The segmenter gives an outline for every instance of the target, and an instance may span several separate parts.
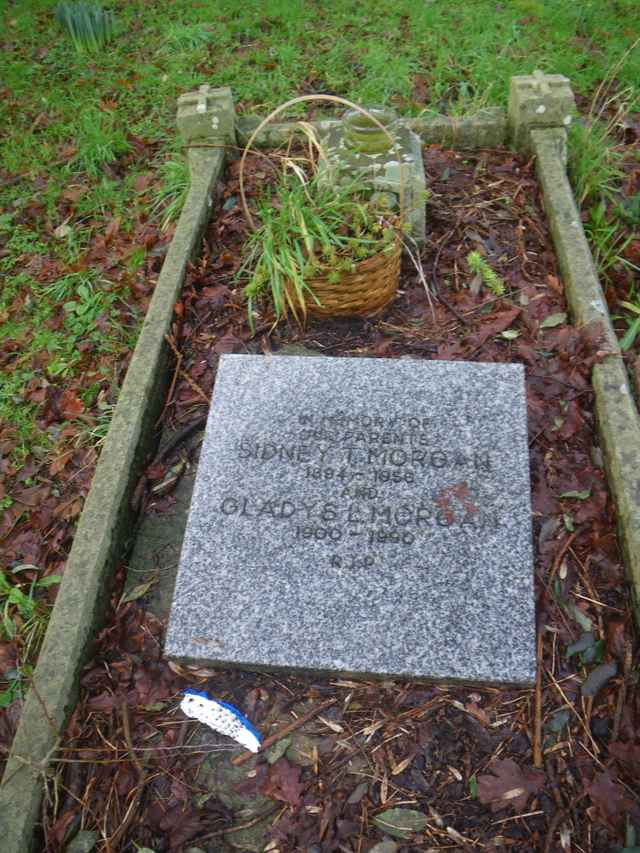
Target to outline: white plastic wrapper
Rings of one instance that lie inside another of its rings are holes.
[[[260,747],[261,735],[243,715],[233,706],[226,703],[211,699],[203,692],[191,690],[186,690],[180,706],[182,711],[188,716],[198,720],[220,734],[227,735],[252,752],[257,753]]]

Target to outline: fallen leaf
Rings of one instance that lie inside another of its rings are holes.
[[[395,842],[389,841],[384,841],[375,845],[368,853],[397,853],[398,846]]]
[[[557,277],[549,273],[546,277],[546,281],[550,288],[558,294],[562,296],[564,289],[561,283]]]
[[[293,764],[283,757],[270,766],[262,791],[266,796],[284,802],[294,809],[299,806],[303,788],[300,778],[301,768]]]
[[[569,658],[575,654],[583,652],[595,644],[595,635],[590,631],[582,634],[578,641],[575,642],[568,645],[566,651],[566,657]]]
[[[429,92],[429,85],[428,80],[425,75],[419,74],[413,74],[413,84],[411,92],[411,97],[414,102],[419,103],[424,103],[427,101]]]
[[[266,759],[269,764],[275,764],[279,759],[283,757],[285,753],[291,744],[291,737],[285,737],[271,746],[266,753]]]
[[[590,672],[588,677],[582,685],[581,691],[583,696],[590,697],[594,697],[617,672],[617,665],[614,661],[600,665]]]
[[[57,518],[62,518],[69,521],[78,516],[82,510],[83,504],[83,499],[77,496],[73,496],[65,501],[58,503],[53,510],[53,516]]]
[[[554,328],[567,322],[567,315],[564,311],[547,316],[540,324],[540,329]]]
[[[12,497],[14,501],[28,507],[37,507],[42,504],[50,494],[50,488],[47,486],[39,486],[37,485],[22,489],[17,489],[12,492]]]
[[[49,475],[54,476],[62,471],[73,456],[74,450],[72,449],[62,453],[55,457],[49,466]]]
[[[223,305],[230,292],[229,288],[224,285],[218,285],[214,287],[204,287],[201,292],[201,296],[214,305],[218,306]]]
[[[4,677],[7,672],[15,668],[16,664],[16,651],[15,646],[11,643],[6,643],[2,642],[0,645],[0,676]]]
[[[571,615],[580,626],[585,633],[592,632],[593,624],[591,620],[580,608],[577,604],[571,602],[566,607],[567,612]]]
[[[428,819],[423,813],[412,809],[396,808],[386,810],[373,818],[373,823],[380,829],[387,834],[397,838],[406,839],[415,833],[421,832],[427,824]]]
[[[75,202],[79,200],[88,190],[88,186],[80,184],[76,184],[66,189],[62,192],[60,197],[66,201]]]
[[[149,186],[153,179],[153,175],[149,173],[137,175],[134,181],[134,189],[138,192],[143,192]]]
[[[238,347],[242,343],[239,338],[234,335],[231,331],[228,331],[213,347],[215,353],[220,354],[233,353],[238,351]]]
[[[106,229],[105,228],[104,239],[105,244],[109,243],[117,234],[119,230],[121,221],[120,217],[113,217],[109,222]]]
[[[152,579],[151,581],[139,584],[131,589],[121,597],[120,604],[128,603],[144,596],[151,588],[154,582]]]
[[[603,820],[611,826],[617,828],[628,813],[633,802],[626,796],[625,788],[614,780],[609,769],[596,774],[593,780],[585,789]]]
[[[571,714],[569,710],[565,709],[561,709],[555,713],[551,719],[545,724],[545,729],[557,733],[561,732],[571,719]]]
[[[544,774],[538,771],[524,771],[511,759],[495,760],[489,768],[494,775],[485,775],[478,777],[478,800],[482,803],[489,806],[494,813],[511,805],[516,813],[525,809],[529,795],[537,793],[544,784],[545,778]]]
[[[564,416],[563,422],[558,431],[558,437],[564,440],[566,440],[576,435],[583,425],[583,417],[579,406],[576,401],[571,401],[568,406]]]
[[[495,336],[501,333],[510,327],[516,318],[521,312],[521,308],[514,308],[495,314],[492,320],[483,322],[478,332],[471,337],[471,342],[474,347],[478,347],[482,345],[490,338]]]
[[[617,619],[613,619],[608,622],[606,633],[607,635],[607,647],[610,652],[618,658],[622,658],[626,651],[625,628],[625,622]]]
[[[364,796],[368,793],[369,789],[369,782],[365,781],[357,785],[356,787],[350,795],[347,800],[347,804],[356,804],[360,802]]]
[[[609,744],[608,748],[610,755],[617,759],[619,763],[631,773],[636,779],[640,779],[640,743],[625,743],[618,741]]]
[[[61,240],[71,234],[73,229],[68,223],[63,223],[54,229],[54,236]]]
[[[99,712],[109,712],[120,705],[122,701],[121,697],[119,697],[107,691],[105,691],[100,694],[89,699],[88,706],[91,710]]]
[[[58,407],[61,414],[65,419],[72,419],[84,412],[84,405],[78,396],[71,390],[68,389],[62,393],[58,402]]]

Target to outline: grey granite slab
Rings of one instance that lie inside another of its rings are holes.
[[[199,463],[165,646],[166,655],[184,660],[259,669],[282,669],[479,682],[530,684],[536,676],[530,490],[523,366],[519,365],[382,359],[279,357],[224,355],[221,359]]]

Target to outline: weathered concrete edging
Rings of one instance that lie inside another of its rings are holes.
[[[505,144],[507,137],[507,116],[503,109],[490,107],[470,116],[454,117],[440,115],[429,117],[421,117],[399,120],[401,124],[416,133],[425,144],[436,144],[464,149],[490,148]],[[258,135],[254,143],[258,147],[277,147],[285,143],[295,134],[302,132],[295,121],[269,124]],[[258,117],[240,117],[237,122],[237,133],[240,144],[244,145],[262,119]],[[342,123],[337,119],[328,119],[308,123],[318,131],[325,132]]]
[[[189,155],[191,186],[152,298],[123,386],[79,523],[43,645],[25,704],[0,790],[0,831],[2,853],[26,853],[34,847],[34,830],[40,816],[44,774],[77,698],[79,673],[91,651],[93,639],[105,611],[110,572],[130,534],[134,520],[129,498],[154,435],[153,427],[163,401],[167,376],[167,350],[165,339],[189,261],[199,249],[200,239],[209,217],[212,190],[224,167],[224,153],[216,150],[190,150]]]
[[[592,378],[598,427],[610,489],[616,506],[620,541],[633,597],[633,606],[636,623],[640,628],[640,419],[629,385],[617,338],[611,324],[606,303],[566,172],[566,133],[564,129],[531,130],[531,140],[536,159],[538,173],[544,194],[544,203],[568,300],[576,325],[581,326],[597,320],[603,324],[608,356],[593,368]]]

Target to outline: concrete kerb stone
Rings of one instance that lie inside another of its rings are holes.
[[[436,144],[466,149],[474,149],[504,145],[507,138],[507,120],[505,111],[500,108],[486,108],[473,115],[462,117],[435,116],[400,119],[399,123],[418,135],[424,144]],[[256,138],[254,144],[259,148],[277,147],[285,143],[297,132],[302,132],[295,121],[269,124]],[[253,117],[240,117],[237,121],[237,129],[239,144],[245,144],[253,130],[257,127],[261,118]],[[340,125],[340,120],[330,119],[308,123],[320,132],[325,133]]]
[[[505,111],[498,107],[487,107],[470,116],[452,117],[447,116],[419,117],[406,120],[407,126],[420,137],[424,144],[435,144],[458,149],[477,149],[498,147],[505,144],[507,139],[507,117]]]
[[[592,377],[597,421],[609,484],[616,507],[620,540],[632,594],[636,623],[640,628],[640,417],[632,395],[617,339],[611,323],[607,307],[565,168],[566,134],[564,128],[530,130],[531,143],[544,196],[544,203],[568,300],[576,325],[582,326],[595,321],[602,323],[605,336],[605,348],[611,354],[594,366]]]
[[[568,298],[576,324],[582,326],[597,320],[604,325],[607,350],[619,356],[620,352],[617,337],[612,327],[607,307],[577,206],[572,191],[566,171],[567,134],[563,128],[532,130],[531,135],[537,170],[544,196],[544,204]]]
[[[134,522],[129,499],[154,433],[153,426],[159,412],[167,385],[167,349],[164,337],[169,331],[173,308],[182,286],[188,262],[195,256],[209,215],[212,190],[224,167],[223,150],[189,150],[191,186],[152,298],[123,386],[79,523],[44,642],[23,710],[0,789],[0,832],[3,853],[25,853],[34,849],[34,830],[39,818],[46,770],[54,754],[78,693],[78,676],[91,651],[93,639],[104,614],[110,573],[116,560],[122,556]]]

